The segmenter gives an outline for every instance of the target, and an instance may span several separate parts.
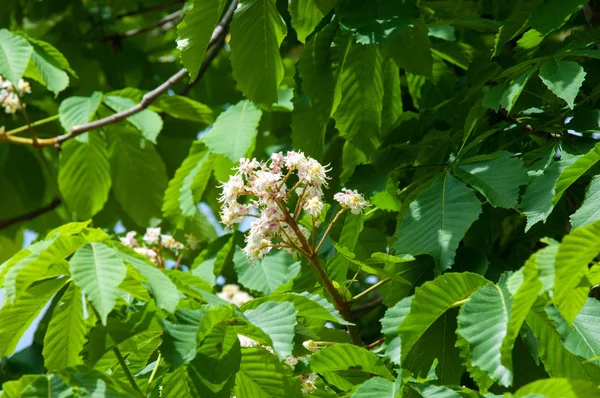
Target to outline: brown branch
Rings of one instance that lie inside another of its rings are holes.
[[[136,36],[162,26],[166,24],[182,17],[186,10],[182,9],[170,14],[160,19],[154,23],[150,25],[138,28],[132,29],[123,33],[113,35],[109,37],[104,38],[104,42],[115,41],[119,41],[128,38]]]
[[[67,133],[56,137],[37,140],[37,146],[57,146],[57,149],[65,141],[89,131],[94,130],[112,124],[116,123],[140,112],[145,109],[172,86],[184,77],[187,73],[185,68],[177,72],[162,84],[153,90],[145,94],[140,102],[134,106],[126,110],[95,121],[74,127]],[[237,5],[237,0],[233,0],[229,8],[215,29],[209,42],[209,46],[213,46],[223,39],[227,27],[231,21],[234,12]],[[27,145],[34,145],[34,141],[28,138],[13,136],[9,136],[4,133],[0,133],[0,141],[5,141],[16,144]],[[200,71],[204,73],[215,56],[211,58],[205,58],[201,66]],[[197,78],[201,77],[200,73]]]
[[[127,12],[120,14],[114,16],[115,19],[125,18],[126,17],[138,15],[159,11],[179,5],[186,2],[183,0],[178,0],[171,3],[165,4],[161,4],[150,7],[144,8],[140,8],[140,9]]]
[[[63,202],[58,198],[54,198],[51,203],[43,207],[24,214],[19,216],[7,219],[0,220],[0,229],[8,228],[13,225],[24,221],[28,221],[46,213],[50,212],[56,208]]]

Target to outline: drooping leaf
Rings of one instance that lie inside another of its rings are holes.
[[[306,39],[313,31],[323,18],[335,4],[337,2],[330,0],[321,1],[309,0],[291,0],[288,5],[292,21],[292,25],[297,34],[298,40],[304,43]]]
[[[291,355],[293,347],[294,329],[297,323],[296,318],[297,311],[295,309],[293,304],[286,302],[274,303],[276,302],[265,302],[254,309],[245,311],[244,314],[251,323],[259,328],[270,337],[273,343],[273,348],[278,357],[282,360]]]
[[[204,104],[187,97],[178,95],[162,95],[152,104],[151,108],[156,111],[160,111],[165,113],[172,117],[180,119],[208,125],[212,124],[214,121],[213,113],[210,107]]]
[[[239,88],[249,100],[270,106],[278,100],[277,90],[284,76],[284,68],[279,49],[287,30],[284,20],[279,14],[275,2],[271,0],[242,0],[236,10],[231,25],[231,61],[233,69],[233,75],[237,82]]]
[[[11,82],[13,85],[17,86],[26,69],[33,51],[33,48],[25,38],[14,34],[5,29],[0,29],[0,74]]]
[[[73,72],[69,66],[69,64],[65,57],[53,46],[46,42],[29,38],[28,41],[33,47],[33,52],[31,56],[31,60],[26,73],[44,85],[56,95],[65,89],[69,84],[69,78],[66,71]]]
[[[395,305],[387,310],[384,317],[381,319],[382,331],[385,337],[385,355],[394,363],[398,365],[400,364],[401,351],[401,342],[398,329],[410,311],[411,304],[413,296],[409,296],[400,301]]]
[[[555,194],[553,198],[553,203],[557,203],[561,196],[567,189],[570,186],[580,177],[596,164],[600,159],[600,144],[596,144],[596,146],[584,155],[577,158],[577,160],[563,170],[555,185]]]
[[[87,329],[85,325],[83,306],[81,291],[74,284],[70,284],[68,288],[54,308],[51,320],[44,338],[44,344],[43,351],[45,367],[50,371],[56,371],[83,363],[80,353],[84,346]]]
[[[278,361],[277,357],[261,347],[256,347],[252,348],[243,348],[240,369],[236,375],[234,392],[236,396],[243,397],[269,398],[274,397],[295,397],[300,396],[299,384],[293,382],[284,369],[282,364]]]
[[[6,356],[11,355],[14,351],[19,341],[23,335],[31,326],[33,321],[48,303],[51,298],[65,285],[66,279],[51,279],[40,283],[28,289],[15,303],[11,304],[5,303],[0,310],[0,356]]]
[[[597,365],[600,364],[600,332],[597,327],[600,317],[600,303],[596,300],[588,297],[582,309],[573,321],[573,330],[569,332],[568,336],[564,342],[567,349],[579,357],[591,360]]]
[[[107,132],[110,144],[109,155],[111,163],[111,170],[112,188],[117,200],[125,212],[140,226],[148,226],[151,218],[160,218],[163,196],[168,184],[166,168],[162,159],[152,144],[147,141],[136,131],[122,126],[116,125]]]
[[[433,57],[431,51],[431,43],[428,34],[427,26],[422,20],[418,20],[412,27],[399,30],[394,39],[384,48],[384,53],[390,56],[396,63],[401,68],[412,74],[428,77],[432,77],[433,61]]]
[[[149,109],[145,109],[125,119],[129,122],[129,123],[139,130],[146,139],[152,143],[156,144],[157,137],[163,126],[162,118],[155,112]],[[129,109],[137,105],[134,101],[128,98],[112,95],[107,95],[102,98],[104,103],[115,112],[121,112]]]
[[[193,359],[196,355],[197,335],[201,320],[205,317],[207,311],[201,310],[193,310],[184,308],[176,311],[173,315],[173,320],[164,319],[160,322],[164,332],[161,345],[160,350],[167,363],[174,369],[178,367],[185,362]]]
[[[351,396],[353,398],[396,398],[399,396],[402,386],[400,382],[392,382],[384,378],[378,377],[374,377],[361,384]]]
[[[562,26],[565,21],[569,16],[577,11],[585,4],[585,0],[573,0],[569,1],[553,0],[543,2],[535,11],[528,22],[532,27],[534,29],[542,33],[547,33]]]
[[[112,310],[115,305],[118,287],[125,277],[127,270],[125,265],[113,249],[101,243],[89,243],[76,252],[70,260],[70,270],[74,283],[84,294],[91,303],[99,315],[103,325],[106,325],[108,315]]]
[[[294,262],[294,258],[283,251],[279,251],[264,257],[261,261],[254,264],[238,249],[234,255],[234,267],[238,276],[239,282],[244,286],[250,289],[262,292],[266,294],[270,294],[283,284],[287,282],[297,275],[300,270],[300,262]]]
[[[312,355],[309,362],[310,370],[315,373],[343,371],[350,369],[357,369],[368,374],[380,376],[389,379],[393,378],[389,370],[385,366],[382,360],[372,353],[364,348],[345,343],[342,343],[329,346]]]
[[[396,241],[393,247],[398,254],[409,254],[413,255],[428,254],[432,256],[438,265],[441,271],[451,267],[454,261],[455,252],[462,238],[472,223],[478,218],[481,211],[481,206],[479,201],[471,191],[460,181],[446,173],[435,179],[431,186],[424,190],[411,205],[396,233]]]
[[[214,29],[220,18],[224,8],[227,3],[225,0],[207,0],[194,2],[193,6],[187,11],[183,20],[177,27],[177,46],[181,54],[181,59],[182,63],[189,73],[192,81],[196,79],[207,48]]]
[[[539,76],[546,86],[557,96],[565,100],[570,108],[573,109],[575,100],[587,73],[584,70],[578,63],[570,61],[562,61],[553,56],[541,66]]]
[[[527,184],[528,180],[526,172],[520,159],[514,158],[501,157],[493,160],[471,163],[463,165],[456,168],[456,175],[474,188],[481,192],[492,205],[496,207],[513,208],[517,205],[519,186]]]
[[[417,6],[417,2],[413,0],[398,2],[391,0],[378,0],[369,7],[364,8],[364,3],[359,0],[345,0],[341,2],[337,15],[340,17],[340,24],[345,28],[351,30],[354,34],[358,43],[365,44],[385,44],[388,40],[392,39],[399,30],[411,26],[420,13]]]
[[[570,216],[571,224],[573,228],[583,227],[600,220],[600,176],[594,176],[587,189],[583,203],[579,209],[575,213]]]
[[[244,157],[253,146],[258,131],[257,129],[262,113],[254,104],[247,100],[244,100],[230,107],[218,116],[210,131],[201,139],[211,151],[225,155],[232,161],[237,162],[240,158]]]
[[[576,398],[599,395],[599,391],[598,386],[585,380],[575,380],[564,378],[549,378],[535,381],[520,388],[514,395],[515,398],[528,398],[533,396],[547,398],[555,397],[570,398]]]
[[[510,13],[496,34],[493,55],[495,56],[500,54],[502,49],[506,42],[517,36],[526,26],[525,24],[533,12],[542,2],[542,0],[526,1],[528,0],[520,0],[512,6]]]
[[[102,101],[102,93],[98,92],[94,92],[90,97],[70,97],[61,102],[59,109],[59,119],[65,131],[69,132],[75,127],[90,122],[94,118],[99,107]]]
[[[367,45],[352,43],[348,49],[345,61],[339,73],[338,81],[341,100],[333,116],[336,122],[336,127],[342,136],[359,148],[367,157],[371,157],[379,145],[380,138],[382,103],[384,94],[382,72],[382,56],[376,47]]]
[[[559,247],[555,262],[554,301],[562,315],[571,327],[575,318],[583,306],[588,295],[590,284],[587,277],[588,265],[600,252],[600,222],[596,222],[587,226],[575,229],[569,234],[565,236]]]
[[[60,167],[58,175],[58,184],[61,192],[73,216],[77,219],[89,219],[103,208],[107,200],[111,184],[110,169],[106,144],[100,135],[96,132],[84,133],[85,142],[78,140],[70,140],[63,144],[60,159]]]
[[[360,234],[363,229],[364,223],[364,218],[360,215],[356,215],[348,214],[344,220],[338,243],[340,245],[351,252],[354,251],[356,245]],[[331,279],[340,282],[345,282],[349,266],[349,261],[343,254],[339,253],[327,262],[326,267],[328,273]]]

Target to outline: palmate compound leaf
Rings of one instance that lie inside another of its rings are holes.
[[[87,329],[85,323],[81,291],[74,284],[70,284],[68,288],[57,303],[53,310],[51,319],[44,337],[43,353],[44,359],[44,366],[51,372],[78,365],[83,362],[79,354],[83,348],[86,340],[86,335]]]
[[[101,243],[88,243],[74,254],[70,260],[70,270],[73,280],[77,287],[81,290],[97,312],[103,325],[106,325],[108,315],[112,310],[116,303],[116,297],[120,283],[124,280],[127,270],[126,266],[118,256],[115,250]]]
[[[527,184],[528,180],[526,171],[521,160],[517,158],[505,157],[503,156],[495,159],[479,162],[464,164],[455,169],[456,175],[484,195],[490,204],[495,207],[513,208],[517,205],[519,190],[519,186]]]
[[[465,272],[463,273],[448,273],[440,276],[433,281],[427,282],[417,289],[411,303],[410,311],[399,326],[399,334],[401,341],[401,363],[405,364],[409,360],[414,363],[414,368],[426,374],[435,358],[451,354],[451,350],[447,347],[443,352],[434,352],[429,354],[427,359],[429,366],[418,357],[428,350],[427,346],[435,345],[435,340],[440,340],[439,335],[449,333],[454,334],[454,330],[448,331],[445,324],[455,322],[451,315],[445,314],[448,310],[457,306],[477,290],[490,282],[478,274]],[[436,372],[440,378],[444,372],[448,372],[450,377],[457,377],[449,370],[458,366],[448,361],[443,357],[438,366],[440,370]],[[427,334],[430,328],[433,331]],[[435,331],[435,335],[430,335]]]
[[[550,378],[535,381],[520,388],[514,395],[515,398],[529,398],[533,397],[540,398],[552,398],[556,397],[567,398],[578,398],[598,396],[600,394],[600,390],[596,384],[583,380],[576,380],[565,378]]]
[[[284,367],[288,366],[279,362],[278,358],[262,347],[242,348],[242,358],[239,371],[236,375],[234,392],[237,397],[268,398],[275,397],[284,397],[295,398],[301,396],[299,384],[293,381]]]
[[[192,384],[197,396],[205,397],[224,398],[229,398],[235,382],[236,374],[240,370],[241,354],[240,343],[238,337],[233,328],[224,326],[219,326],[206,336],[198,350],[196,356],[187,367],[188,380]]]
[[[571,233],[565,236],[559,246],[555,262],[555,269],[554,292],[553,300],[561,314],[571,327],[575,318],[585,303],[591,286],[587,276],[588,272],[588,264],[600,253],[600,220],[587,226],[574,229]]]
[[[587,363],[568,350],[565,346],[557,329],[557,325],[554,320],[550,317],[546,311],[546,303],[543,299],[538,299],[527,317],[527,323],[531,328],[536,339],[540,357],[548,374],[552,377],[564,377],[575,380],[590,380],[596,383],[600,382],[600,368],[591,363]]]
[[[396,233],[396,241],[392,246],[398,254],[409,254],[413,255],[428,254],[434,258],[440,270],[449,269],[453,264],[456,250],[462,238],[472,223],[478,218],[481,211],[481,205],[475,194],[460,181],[447,173],[445,173],[434,180],[430,187],[422,191],[415,201],[411,203]]]
[[[181,54],[181,59],[182,63],[189,73],[192,81],[196,79],[207,48],[214,29],[220,18],[227,1],[223,0],[202,0],[198,1],[194,1],[193,6],[187,11],[183,20],[177,27],[177,46]]]
[[[277,102],[278,96],[277,90],[284,76],[284,67],[279,48],[287,32],[286,24],[278,11],[274,0],[241,0],[236,10],[231,25],[231,62],[234,76],[242,93],[251,101],[269,106]]]
[[[256,263],[252,263],[242,251],[238,248],[235,253],[233,258],[234,268],[238,276],[239,282],[248,289],[259,291],[268,295],[275,291],[278,287],[287,282],[297,275],[300,271],[301,266],[299,261],[295,262],[293,257],[282,250],[273,252]]]
[[[575,99],[582,85],[586,75],[585,71],[578,63],[571,61],[565,61],[559,60],[556,56],[551,58],[541,66],[539,75],[544,84],[557,96],[565,100],[570,108],[573,109]]]
[[[600,175],[598,175],[593,177],[586,191],[585,197],[581,206],[575,213],[570,216],[571,224],[573,228],[584,227],[596,221],[600,220]]]
[[[101,136],[93,131],[79,136],[77,140],[70,140],[63,144],[60,159],[60,166],[58,176],[58,185],[64,199],[74,218],[79,219],[89,219],[101,210],[108,199],[111,184],[110,169],[106,144]]]
[[[257,128],[262,115],[262,111],[256,107],[253,103],[247,100],[243,100],[231,106],[219,115],[209,132],[202,137],[202,141],[213,152],[222,154],[234,162],[247,155],[248,151],[253,147],[258,132]]]
[[[12,304],[5,303],[0,310],[0,356],[7,356],[13,353],[19,341],[23,335],[30,327],[33,321],[44,308],[52,297],[66,284],[67,280],[63,278],[61,279],[51,279],[40,283],[30,288],[17,300]]]
[[[0,74],[5,78],[9,80],[12,84],[16,86],[23,75],[29,62],[31,56],[33,52],[33,48],[25,38],[14,34],[5,29],[0,29]]]

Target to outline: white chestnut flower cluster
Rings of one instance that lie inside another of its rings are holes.
[[[323,188],[327,188],[327,172],[331,170],[314,159],[306,156],[301,152],[289,151],[285,156],[282,152],[274,153],[267,162],[259,162],[255,159],[242,158],[229,180],[221,185],[222,193],[219,199],[221,206],[220,216],[223,223],[230,228],[236,223],[240,222],[246,217],[258,218],[252,225],[246,239],[246,245],[243,251],[252,260],[260,259],[274,247],[280,247],[290,251],[306,248],[311,232],[297,222],[303,210],[311,218],[313,227],[318,227],[320,218],[325,208],[323,201]],[[365,199],[355,191],[344,190],[336,195],[336,199],[344,209],[349,209],[357,215],[368,205]],[[292,196],[296,198],[295,209],[289,207]],[[238,200],[244,197],[248,198],[242,203]]]
[[[232,303],[239,307],[255,298],[253,297],[245,291],[241,290],[237,284],[228,284],[224,285],[221,292],[216,293],[218,297],[224,300]]]
[[[161,228],[147,228],[142,240],[144,244],[140,245],[136,239],[137,231],[130,231],[123,237],[119,238],[122,244],[133,248],[137,253],[146,257],[154,263],[159,264],[158,254],[163,248],[171,251],[176,254],[180,251],[184,249],[184,245],[174,239],[171,235],[165,234],[161,234]]]
[[[0,76],[0,103],[7,114],[14,114],[23,107],[18,97],[32,92],[31,91],[31,87],[29,83],[22,79],[19,80],[17,87],[14,87],[12,83]]]

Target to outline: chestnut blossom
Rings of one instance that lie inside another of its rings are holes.
[[[308,242],[311,232],[297,222],[303,210],[312,220],[313,229],[320,225],[321,216],[325,210],[323,199],[323,187],[327,187],[329,167],[323,165],[313,158],[307,156],[301,152],[291,151],[284,155],[282,152],[275,153],[265,162],[259,162],[255,159],[242,158],[229,180],[221,184],[222,193],[218,200],[221,204],[220,214],[221,220],[229,229],[236,223],[242,222],[248,216],[257,217],[245,238],[246,245],[242,251],[252,260],[257,260],[269,253],[273,247],[279,247],[291,252],[295,250],[304,253],[310,251]],[[358,193],[349,191],[338,194],[343,195],[343,206],[348,207],[354,212],[360,212],[367,202]],[[296,197],[296,201],[289,201],[294,193]]]
[[[130,247],[137,247],[138,245],[137,241],[136,241],[135,237],[137,233],[136,231],[129,231],[126,235],[125,237],[121,237],[119,238],[122,244],[123,244]]]
[[[153,244],[157,243],[160,237],[161,233],[161,228],[147,228],[146,232],[143,238],[144,242],[148,244]]]
[[[174,251],[181,250],[184,248],[183,244],[177,241],[170,235],[161,235],[160,239],[161,241],[161,245],[166,248]]]
[[[137,252],[137,253],[142,255],[149,259],[151,261],[156,264],[158,263],[157,254],[154,250],[151,249],[146,247],[137,247],[133,249]]]
[[[221,292],[217,293],[217,296],[224,300],[232,303],[239,307],[252,300],[255,297],[253,297],[245,291],[241,290],[238,285],[234,284],[228,284],[224,285]]]
[[[304,341],[303,344],[304,348],[312,352],[314,352],[318,351],[318,345],[312,340],[306,340],[308,341]]]
[[[186,234],[185,236],[187,245],[190,250],[196,250],[198,247],[199,242],[198,241],[192,234]]]
[[[335,194],[333,199],[339,202],[342,207],[350,209],[352,214],[360,214],[368,204],[364,197],[355,190],[351,190],[343,188],[341,192]]]
[[[315,384],[315,383],[317,379],[317,375],[314,373],[309,373],[311,374],[301,375],[300,377],[301,389],[303,394],[312,394],[317,388]]]
[[[4,109],[6,113],[13,114],[23,108],[23,106],[20,101],[19,96],[31,93],[31,88],[30,84],[22,79],[19,80],[16,92],[12,83],[0,76],[0,103]]]

